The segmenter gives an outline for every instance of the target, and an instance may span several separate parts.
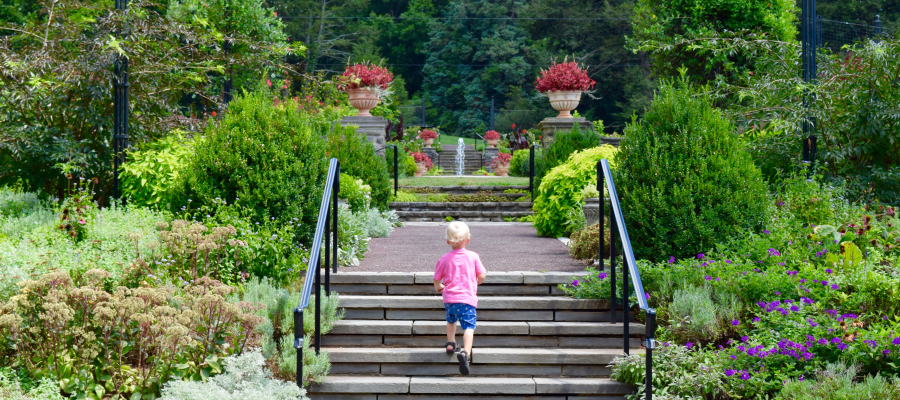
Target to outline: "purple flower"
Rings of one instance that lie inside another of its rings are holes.
[[[841,343],[837,345],[837,347],[838,349],[843,351],[844,350],[847,348],[847,345],[843,343]]]
[[[674,256],[670,256],[670,259],[668,261],[670,264],[675,263],[675,258]]]
[[[752,321],[752,322],[757,323],[755,322],[760,322],[760,318],[758,317],[754,317]]]
[[[577,279],[572,281],[572,286],[573,286],[577,287],[579,283],[579,282]]]
[[[737,358],[737,356],[735,355],[730,355],[729,357],[734,360],[738,359]]]
[[[747,343],[749,341],[749,337],[745,335],[741,337],[741,340],[743,343]]]
[[[730,264],[733,262],[730,260],[725,260],[725,263]]]
[[[786,274],[789,276],[796,276],[798,273],[798,271],[786,271]]]
[[[763,230],[763,234],[769,234],[772,233],[768,230]]]
[[[790,310],[794,312],[798,312],[799,311],[799,307],[795,305],[792,305],[790,308]]]
[[[728,377],[734,376],[733,375],[737,372],[733,369],[729,369],[725,370],[725,375]]]
[[[838,313],[837,310],[831,309],[827,310],[825,310],[826,313],[833,316],[837,316]]]
[[[777,291],[774,293],[778,296],[781,296],[781,292]]]
[[[821,338],[816,342],[820,345],[827,345],[828,343],[826,339],[825,338]]]
[[[898,346],[900,346],[900,337],[896,337],[892,340],[892,344]]]
[[[768,254],[771,256],[780,256],[781,254],[779,251],[773,248],[769,248],[768,250]]]
[[[645,299],[649,300],[650,298],[650,297],[649,293],[645,293]]]
[[[877,347],[877,342],[873,340],[864,340],[863,342],[868,344],[873,348]]]
[[[689,349],[692,348],[693,344],[692,342],[687,342],[686,344],[685,342],[685,347]]]
[[[696,255],[697,259],[701,259],[705,257],[705,254],[701,253]]]
[[[603,272],[602,272],[598,274],[598,279],[602,280],[608,277],[607,273]]]
[[[887,349],[883,351],[883,354],[886,355],[890,354],[890,350],[888,349]]]
[[[735,319],[731,321],[731,325],[733,326],[737,326],[741,324],[740,323],[737,319]]]
[[[826,286],[828,285],[828,281],[824,280],[823,280],[819,282],[821,285]]]
[[[811,327],[815,327],[819,325],[811,318],[808,318],[807,321],[810,325]]]
[[[744,380],[748,380],[750,377],[749,373],[745,371],[740,375],[740,379]]]
[[[837,337],[834,337],[831,341],[830,340],[831,344],[836,344],[841,343],[841,339]]]
[[[825,269],[825,271],[827,274],[831,274],[834,272],[830,269]]]
[[[802,375],[798,377],[798,381],[804,381],[804,376]]]
[[[704,275],[704,279],[708,281],[714,279],[710,276],[706,275],[705,277]]]
[[[800,279],[799,282],[800,283],[802,284],[806,282],[808,280],[804,279]]]
[[[703,262],[701,265],[701,267],[706,267],[708,265],[707,262]]]
[[[836,284],[832,284],[830,289],[837,290],[839,289],[839,285]]]

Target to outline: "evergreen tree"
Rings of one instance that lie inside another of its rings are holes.
[[[427,48],[427,63],[423,70],[425,78],[425,89],[435,109],[442,110],[437,123],[444,129],[464,134],[486,123],[489,118],[491,96],[502,98],[513,85],[523,86],[533,80],[536,72],[526,60],[525,55],[528,40],[527,35],[515,20],[503,19],[515,17],[524,2],[520,0],[457,0],[450,3],[443,13],[444,17],[433,24]]]

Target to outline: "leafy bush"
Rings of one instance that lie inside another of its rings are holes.
[[[590,130],[581,130],[580,126],[575,124],[569,132],[561,131],[557,132],[553,141],[542,154],[541,158],[536,157],[535,186],[539,186],[546,175],[555,167],[567,161],[574,152],[599,146],[601,138],[599,134]],[[529,166],[526,161],[526,177]]]
[[[371,187],[371,205],[380,209],[387,209],[392,190],[392,181],[388,174],[387,164],[384,158],[377,155],[372,145],[364,136],[357,134],[354,127],[346,127],[334,126],[333,131],[327,135],[327,151],[330,157],[337,158],[341,164],[341,171],[360,179]]]
[[[370,237],[367,228],[368,217],[366,212],[354,213],[345,205],[339,206],[338,215],[339,245],[338,256],[340,264],[346,266],[358,266],[360,260],[368,250],[368,244]]]
[[[32,213],[45,207],[44,201],[39,198],[38,193],[34,192],[25,192],[15,189],[4,187],[0,187],[0,217],[20,217]]]
[[[582,189],[587,185],[592,184],[596,185],[597,174],[596,169],[597,162],[602,159],[608,159],[613,165],[618,151],[614,146],[604,145],[573,153],[566,162],[554,168],[547,175],[538,188],[533,208],[535,219],[534,225],[539,235],[556,237],[563,236],[579,228],[577,220],[578,215],[583,219],[583,214],[580,208],[583,202],[582,195]]]
[[[837,364],[828,364],[825,370],[817,372],[815,380],[792,380],[785,384],[779,395],[778,399],[805,400],[832,400],[855,399],[876,399],[895,400],[900,399],[900,377],[887,377],[879,375],[871,376],[866,376],[859,382],[856,377],[859,368]]]
[[[9,400],[64,400],[59,391],[59,384],[49,379],[43,379],[39,381],[37,385],[27,390],[26,390],[12,371],[4,368],[0,370],[0,399]]]
[[[123,164],[120,175],[122,192],[131,205],[142,206],[158,206],[163,209],[168,209],[173,199],[173,194],[182,178],[182,170],[189,161],[195,147],[202,147],[202,143],[198,144],[193,140],[184,138],[184,132],[176,131],[169,135],[156,141],[141,145],[137,148],[128,151],[127,162]]]
[[[371,207],[366,214],[367,221],[366,224],[366,230],[369,237],[379,238],[388,237],[393,230],[394,226],[388,217],[383,213],[377,209]],[[387,212],[389,213],[393,212],[392,210]]]
[[[174,211],[181,207],[206,205],[213,207],[218,200],[249,209],[251,219],[257,222],[272,219],[284,222],[297,218],[303,223],[303,228],[295,232],[300,238],[308,238],[315,226],[324,177],[327,169],[324,144],[321,138],[332,126],[322,118],[288,104],[273,105],[270,97],[262,92],[254,92],[239,97],[229,104],[229,110],[218,124],[208,124],[205,145],[196,148],[194,157],[185,170],[185,178],[179,188],[180,194],[172,205]]]
[[[180,381],[171,381],[163,388],[161,400],[204,400],[212,398],[226,400],[260,400],[264,399],[285,400],[305,400],[306,391],[297,387],[295,383],[287,382],[271,378],[272,373],[265,369],[265,360],[259,351],[250,351],[237,356],[229,356],[223,360],[225,372],[204,382]]]
[[[251,313],[258,306],[247,303],[232,304],[225,299],[237,289],[205,277],[201,278],[177,293],[173,287],[127,289],[119,286],[112,292],[109,272],[93,269],[86,272],[82,278],[85,284],[79,287],[66,272],[53,272],[23,283],[21,294],[13,297],[3,307],[0,316],[0,332],[4,338],[11,338],[23,366],[33,377],[54,379],[66,394],[103,397],[107,395],[129,396],[158,394],[167,379],[200,379],[221,372],[221,358],[241,352],[257,339],[253,329],[263,320]]]
[[[736,301],[733,295],[721,295],[726,300],[719,303],[713,301],[711,289],[705,286],[685,286],[684,288],[675,290],[672,300],[667,309],[673,335],[682,343],[691,342],[714,342],[728,331],[729,322],[735,319],[741,308],[740,303]]]
[[[393,201],[398,202],[413,202],[418,201],[418,197],[413,193],[403,190],[399,190],[393,200]]]
[[[678,399],[685,398],[716,398],[723,397],[728,393],[723,358],[707,357],[705,353],[691,351],[686,347],[663,342],[653,351],[653,397]],[[640,353],[613,360],[611,379],[629,383],[637,386],[637,392],[629,397],[635,399],[644,398],[646,375],[646,357],[644,353]]]
[[[573,258],[585,260],[595,260],[598,256],[600,243],[599,236],[599,224],[595,224],[577,231],[572,234],[570,238],[569,251]],[[610,232],[608,227],[604,227],[604,258],[608,259],[609,255],[610,237]]]
[[[358,212],[368,209],[369,203],[369,196],[372,189],[361,180],[347,174],[341,172],[340,177],[340,188],[339,197],[342,199],[346,199],[351,210]]]
[[[526,149],[516,151],[513,153],[509,168],[509,172],[510,176],[529,176],[530,162],[530,151]]]
[[[410,177],[414,175],[417,169],[414,158],[403,148],[399,146],[398,161],[398,168],[399,172],[398,177],[402,178],[406,177]],[[388,175],[392,180],[394,167],[393,164],[393,152],[394,150],[391,146],[386,149],[385,157],[388,171]]]
[[[641,258],[659,260],[669,256],[688,257],[711,248],[721,241],[762,227],[768,199],[766,189],[759,172],[735,135],[735,127],[704,97],[697,97],[691,88],[662,84],[659,93],[641,121],[635,120],[627,126],[617,159],[616,182],[620,189],[621,202],[636,255]]]

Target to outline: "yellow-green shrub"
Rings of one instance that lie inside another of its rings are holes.
[[[577,214],[581,212],[583,201],[582,191],[586,185],[596,184],[596,165],[599,160],[608,159],[613,166],[617,150],[614,146],[607,145],[600,146],[573,153],[565,163],[555,167],[546,175],[538,189],[533,207],[535,219],[534,225],[539,235],[556,237],[565,235],[578,228],[577,223]]]

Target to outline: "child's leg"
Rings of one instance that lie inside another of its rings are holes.
[[[447,338],[447,342],[449,342],[454,343],[455,341],[456,323],[452,323],[448,322],[446,326]],[[455,350],[449,344],[447,347],[447,351]]]
[[[474,329],[466,329],[464,332],[464,336],[463,340],[464,342],[464,346],[463,346],[466,352],[466,353],[471,355],[473,342],[474,333]]]

